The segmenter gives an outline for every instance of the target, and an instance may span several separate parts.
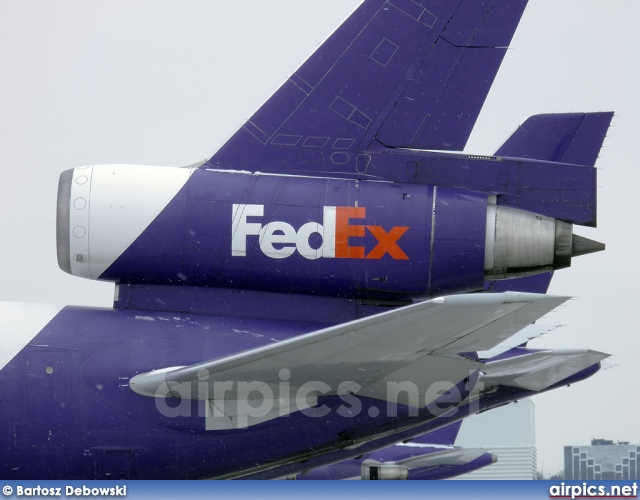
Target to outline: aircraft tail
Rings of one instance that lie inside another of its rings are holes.
[[[475,0],[365,0],[360,6],[232,137],[202,168],[216,168],[285,170],[293,165],[315,170],[356,171],[356,151],[365,151],[377,143],[392,148],[463,150],[525,8],[528,0],[479,2]]]
[[[590,113],[542,114],[530,117],[518,128],[496,152],[494,156],[524,158],[580,165],[590,167],[594,166],[611,121],[613,116],[612,112]]]

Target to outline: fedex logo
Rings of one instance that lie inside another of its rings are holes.
[[[395,260],[409,260],[397,242],[410,227],[396,226],[387,232],[380,226],[351,223],[352,219],[364,219],[366,215],[366,208],[324,206],[322,224],[314,222],[305,223],[297,230],[290,224],[280,221],[273,221],[264,225],[254,219],[264,216],[264,205],[250,204],[233,204],[232,229],[232,256],[246,256],[247,237],[258,236],[259,245],[262,252],[270,258],[282,259],[290,256],[296,251],[305,258],[312,260],[324,258],[380,259],[387,254]],[[362,245],[350,245],[349,238],[363,238],[367,230],[378,240],[376,245],[367,253]],[[319,235],[322,241],[318,248],[313,248],[308,240],[314,234]]]

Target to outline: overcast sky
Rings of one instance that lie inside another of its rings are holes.
[[[62,1],[0,0],[0,166],[3,178],[0,182],[0,261],[2,265],[0,300],[112,306],[113,285],[70,277],[58,269],[55,251],[55,206],[58,175],[63,170],[87,164],[120,163],[182,166],[208,158],[357,5],[359,0],[215,0]],[[549,292],[577,297],[544,321],[567,326],[531,344],[535,347],[587,347],[614,354],[613,367],[580,384],[534,398],[537,410],[538,465],[551,473],[563,468],[562,445],[585,445],[596,437],[640,443],[640,428],[637,424],[640,339],[636,324],[639,243],[637,187],[640,176],[636,156],[640,115],[640,41],[637,33],[640,5],[636,0],[531,0],[469,142],[467,152],[491,155],[526,117],[542,112],[615,111],[616,115],[599,159],[599,229],[577,228],[577,233],[607,243],[606,252],[576,259],[572,268],[558,272]]]

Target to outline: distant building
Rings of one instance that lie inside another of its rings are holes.
[[[640,478],[640,445],[631,445],[627,442],[615,443],[611,440],[593,439],[590,446],[564,446],[565,479],[586,480],[636,480]]]
[[[499,479],[508,480],[529,480],[536,479],[537,465],[537,454],[535,446],[535,406],[531,400],[527,399],[464,419],[455,445],[467,448],[483,448],[497,455],[499,461],[481,469],[459,476],[453,479],[463,479],[478,480],[482,479],[495,480]]]

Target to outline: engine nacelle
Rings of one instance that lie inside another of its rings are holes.
[[[106,269],[138,238],[185,184],[193,171],[189,169],[132,165],[101,165],[80,167],[62,172],[59,180],[57,208],[57,243],[58,263],[61,269],[73,275],[98,280]]]
[[[572,224],[510,207],[489,204],[487,208],[487,231],[485,253],[485,274],[490,279],[507,279],[550,271],[570,266],[573,229]]]
[[[124,165],[103,165],[78,168],[61,173],[58,196],[57,239],[58,263],[65,272],[82,277],[125,283],[227,287],[350,297],[399,299],[483,290],[485,281],[534,274],[568,266],[576,248],[576,236],[571,235],[573,225],[514,208],[496,205],[490,195],[453,188],[398,183],[179,168]],[[580,254],[589,251],[590,240],[579,239]]]
[[[404,466],[392,464],[385,464],[370,460],[365,460],[361,466],[361,480],[405,480],[408,478],[409,472],[408,468]]]

